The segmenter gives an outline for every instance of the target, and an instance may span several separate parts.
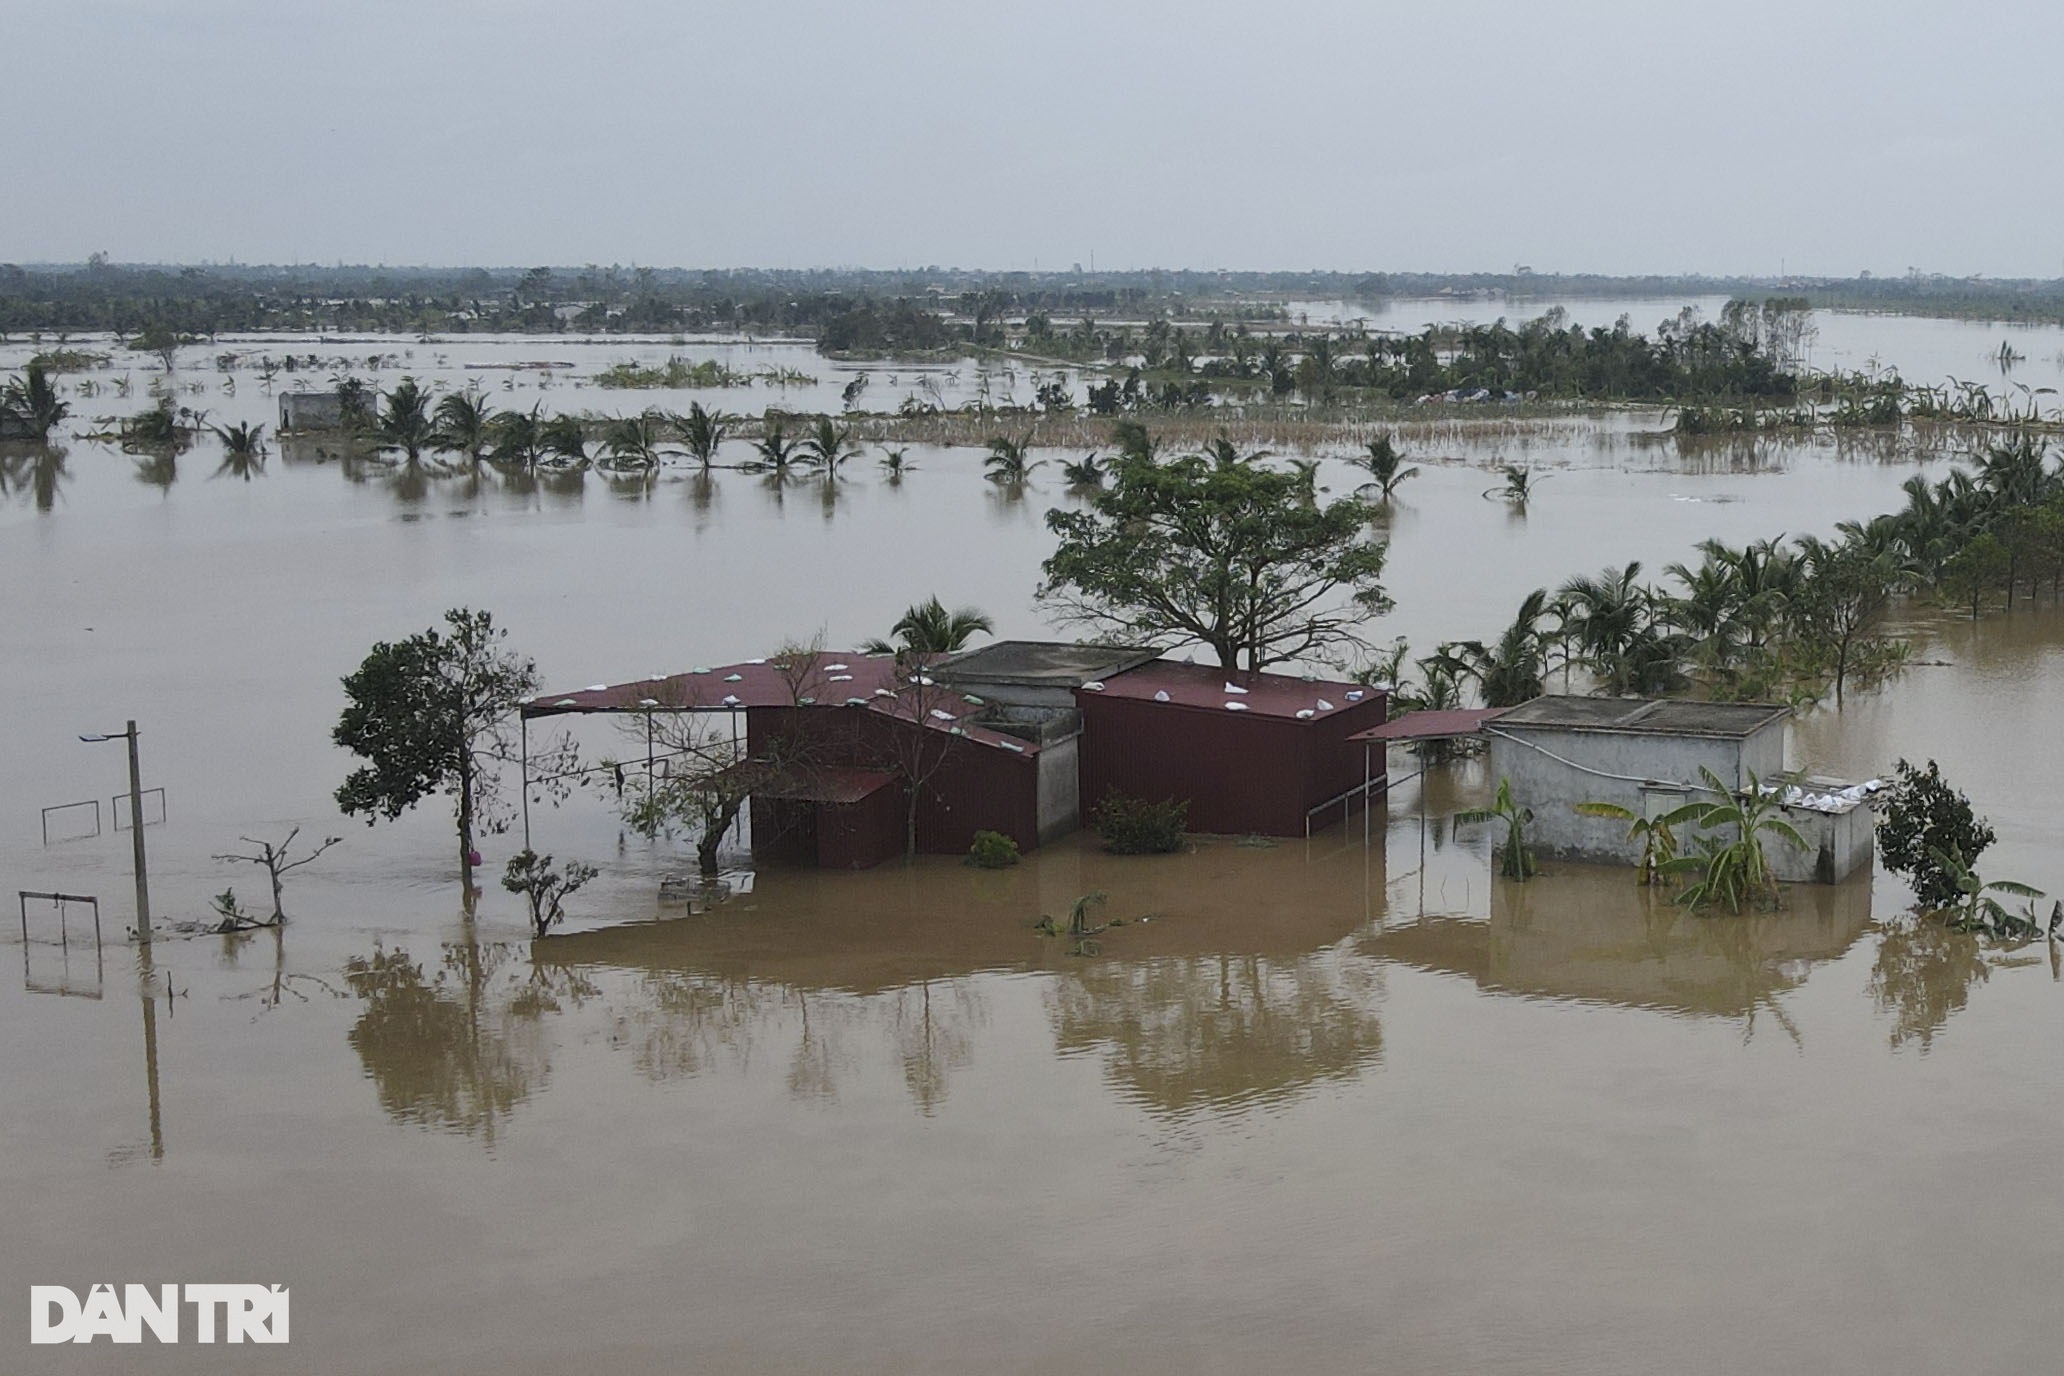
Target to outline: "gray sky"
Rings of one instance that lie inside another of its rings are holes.
[[[2064,181],[2055,172],[2064,126],[2064,5],[1912,3],[1355,3],[1351,0],[1029,2],[562,0],[558,3],[352,0],[0,0],[11,60],[0,88],[0,260],[77,260],[100,248],[118,260],[754,266],[1139,266],[1636,272],[2064,273]]]

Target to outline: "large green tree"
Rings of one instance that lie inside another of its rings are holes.
[[[1203,643],[1227,669],[1255,670],[1280,662],[1330,654],[1362,642],[1356,627],[1390,605],[1380,583],[1387,546],[1371,534],[1372,505],[1350,496],[1325,504],[1312,503],[1299,476],[1229,452],[1161,460],[1144,444],[1130,444],[1113,464],[1111,484],[1080,510],[1051,510],[1046,518],[1060,545],[1045,563],[1040,597],[1068,621],[1137,642],[1161,645]]]
[[[369,762],[352,772],[334,795],[343,813],[364,817],[369,825],[380,818],[393,819],[439,791],[453,798],[463,876],[471,889],[476,829],[500,830],[505,823],[496,806],[497,760],[509,754],[508,727],[522,700],[535,692],[538,681],[534,663],[504,647],[506,632],[496,629],[488,612],[457,608],[445,614],[446,630],[433,628],[399,641],[377,643],[357,670],[342,681],[348,701],[333,734],[333,740]]]

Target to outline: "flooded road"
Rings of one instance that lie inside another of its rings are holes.
[[[91,947],[74,907],[60,948],[48,903],[6,928],[24,977],[0,980],[0,1195],[6,1372],[1110,1371],[2024,1372],[2056,1364],[2064,995],[2051,949],[1994,947],[1903,922],[1896,879],[1796,892],[1786,911],[1736,920],[1689,917],[1612,870],[1556,868],[1523,888],[1491,880],[1485,834],[1444,823],[1489,783],[1471,763],[1401,786],[1375,817],[1267,848],[1216,839],[1181,857],[1114,858],[1071,840],[996,874],[936,859],[854,875],[764,871],[732,902],[694,917],[654,897],[685,848],[625,837],[595,797],[537,817],[538,847],[601,865],[564,936],[532,943],[516,899],[490,886],[475,918],[462,912],[440,808],[371,830],[335,816],[337,682],[375,641],[414,632],[455,604],[489,607],[557,688],[760,654],[788,636],[851,644],[929,593],[987,608],[1003,636],[1047,633],[1030,598],[1057,478],[1012,501],[965,450],[918,449],[913,474],[774,488],[749,473],[560,487],[278,451],[246,482],[208,440],[164,470],[79,439],[61,457],[16,455],[0,513],[6,887],[100,895],[109,938],[129,920],[129,839],[107,814],[125,783],[121,747],[76,739],[139,720],[145,785],[165,787],[165,823],[148,827],[154,905],[176,919],[251,876],[209,859],[244,835],[342,835],[343,844],[289,882],[285,931]],[[1408,444],[1423,466],[1394,513],[1385,640],[1494,635],[1528,589],[1635,557],[1658,569],[1703,539],[1810,533],[1899,504],[1898,483],[1946,460],[1830,443],[1682,453],[1626,418]],[[1986,872],[2064,891],[2052,799],[2064,766],[2064,617],[2048,603],[1978,622],[1913,612],[1916,666],[1886,690],[1808,714],[1794,730],[1794,762],[1860,775],[1933,756],[2000,830]],[[26,1285],[107,1281],[290,1284],[294,1342],[283,1348],[29,1348],[18,1323]],[[1506,459],[1551,472],[1523,518],[1479,495]],[[1034,928],[1092,891],[1108,894],[1093,950]],[[39,808],[98,798],[101,836],[66,815],[45,846]],[[637,408],[643,394],[579,392],[579,406]],[[484,844],[491,876],[518,842]]]

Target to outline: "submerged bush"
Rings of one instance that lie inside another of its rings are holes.
[[[1920,907],[1930,911],[1950,909],[1962,903],[1966,896],[1954,867],[1943,858],[1952,856],[1962,867],[1974,866],[1996,836],[1985,820],[1976,816],[1967,797],[1944,780],[1932,759],[1923,771],[1902,759],[1876,829],[1885,868],[1908,877]]]
[[[968,863],[980,868],[999,869],[1017,865],[1020,859],[1020,848],[1014,839],[997,831],[983,830],[975,833],[968,855]]]
[[[1189,799],[1149,802],[1114,790],[1106,793],[1091,814],[1090,824],[1103,841],[1106,850],[1119,854],[1149,854],[1174,853],[1183,849]]]

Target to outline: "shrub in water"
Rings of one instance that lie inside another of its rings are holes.
[[[1188,799],[1151,802],[1111,790],[1105,794],[1092,812],[1091,825],[1103,840],[1106,850],[1120,854],[1152,854],[1177,852],[1184,848]]]
[[[968,863],[982,868],[999,869],[1016,865],[1020,858],[1019,846],[1013,838],[995,831],[985,830],[976,832],[969,851]]]

